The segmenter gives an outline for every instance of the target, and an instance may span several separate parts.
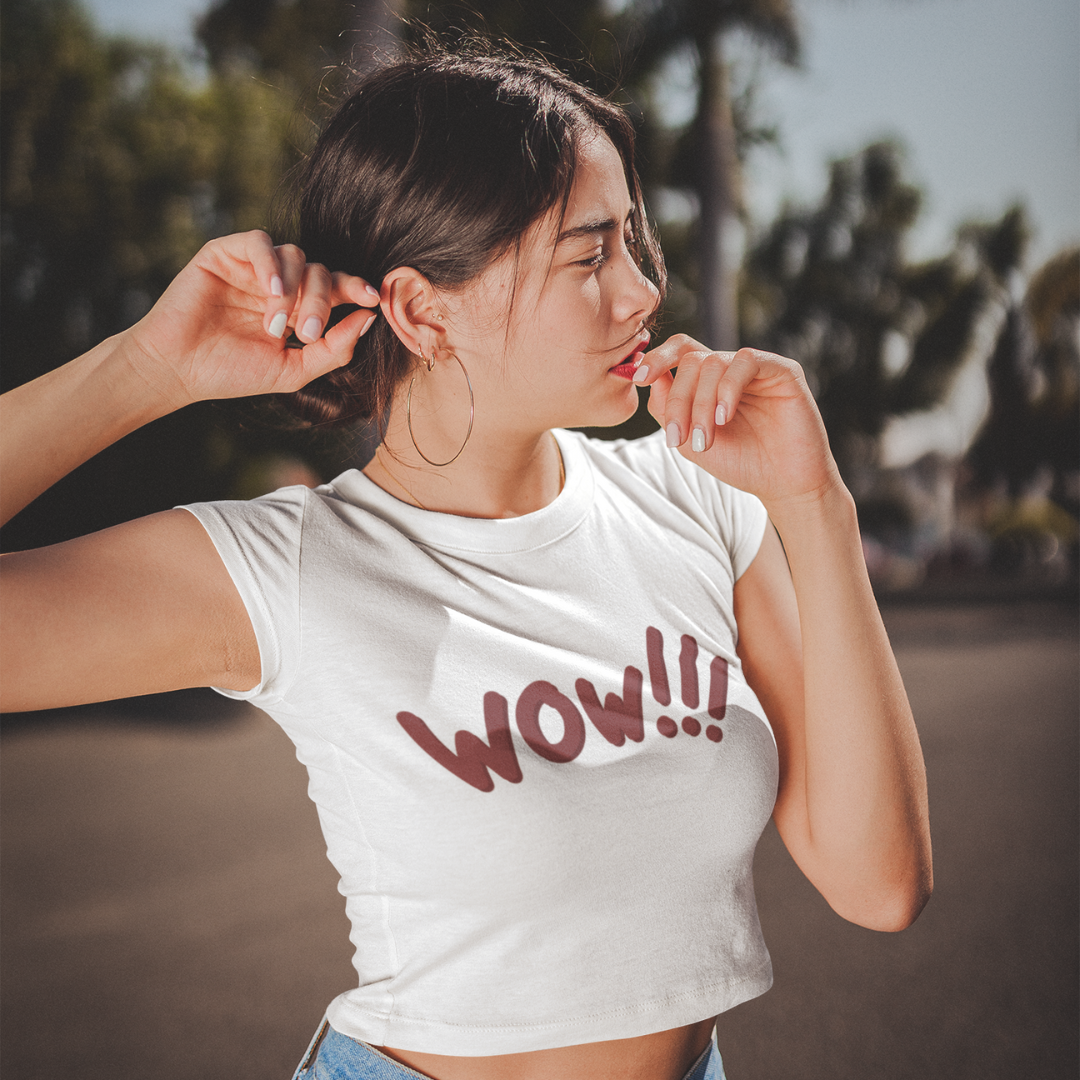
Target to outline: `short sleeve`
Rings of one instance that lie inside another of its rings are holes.
[[[678,509],[694,518],[715,537],[727,552],[731,563],[733,580],[737,580],[749,567],[760,548],[768,518],[766,509],[756,496],[722,482],[677,452],[666,447],[662,431],[643,438],[602,444],[592,441],[593,448],[618,457],[640,478],[662,492]]]
[[[193,504],[180,507],[194,515],[205,528],[240,595],[251,620],[260,652],[261,674],[259,685],[244,692],[213,688],[223,695],[264,705],[280,700],[295,676],[301,654],[300,579],[301,545],[308,489],[292,486],[251,501],[229,501]]]
[[[738,489],[727,486],[726,493],[729,506],[730,535],[729,548],[731,554],[734,577],[737,581],[754,560],[760,548],[768,521],[767,512],[758,498]]]

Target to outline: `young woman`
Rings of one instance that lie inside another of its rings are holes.
[[[634,173],[632,129],[621,111],[542,64],[513,57],[425,53],[369,75],[331,121],[305,169],[299,203],[301,248],[253,232],[208,243],[140,323],[5,399],[2,450],[5,519],[87,457],[147,421],[198,399],[278,393],[316,422],[374,417],[386,431],[375,458],[318,489],[288,488],[258,500],[178,508],[57,546],[4,556],[4,709],[34,709],[205,684],[258,703],[284,727],[303,759],[353,927],[359,987],[335,999],[296,1075],[316,1077],[430,1076],[439,1080],[674,1080],[723,1076],[711,1038],[716,1014],[768,989],[772,969],[758,928],[751,875],[752,852],[770,813],[796,862],[839,914],[868,927],[896,931],[913,921],[931,892],[925,776],[916,731],[863,566],[855,514],[798,364],[754,349],[719,354],[682,335],[648,349],[664,276]],[[617,424],[633,414],[641,384],[663,432],[633,443],[596,443],[563,428]]]

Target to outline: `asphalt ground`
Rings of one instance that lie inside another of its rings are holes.
[[[3,719],[0,723],[0,1075],[11,1080],[287,1080],[329,998],[352,984],[347,926],[300,767],[285,736],[259,712],[198,693]],[[1078,703],[1078,634],[1076,606],[1044,604],[889,607],[886,618],[919,725],[928,765],[936,873],[936,893],[916,925],[897,935],[877,934],[841,921],[798,873],[770,826],[759,847],[755,875],[764,932],[774,959],[775,985],[769,993],[724,1015],[718,1032],[730,1080],[1074,1080],[1078,1073]]]

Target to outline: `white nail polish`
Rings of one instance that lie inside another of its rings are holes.
[[[273,318],[270,324],[268,332],[273,337],[280,338],[284,336],[288,317],[287,313],[283,311],[279,311]]]
[[[645,365],[642,365],[637,368],[633,374],[632,379],[633,383],[643,383],[649,374],[649,367]]]
[[[271,277],[271,294],[276,297],[282,297],[284,294],[282,279],[276,274]]]
[[[705,451],[706,445],[705,432],[699,427],[694,427],[692,434],[692,450],[696,453],[701,453]]]
[[[715,412],[715,421],[718,426],[722,426],[726,423],[727,415],[726,405],[722,402],[717,404]]]
[[[303,330],[303,336],[312,342],[317,340],[320,336],[322,327],[321,323],[316,317],[312,316],[305,322]]]
[[[673,422],[667,425],[665,430],[666,438],[666,444],[668,448],[674,448],[678,447],[681,441],[681,437],[678,425]]]

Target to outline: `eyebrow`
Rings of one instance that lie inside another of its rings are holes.
[[[594,234],[600,234],[616,231],[619,227],[618,222],[612,217],[588,222],[572,227],[561,232],[556,241],[557,245],[569,240],[575,239]]]

